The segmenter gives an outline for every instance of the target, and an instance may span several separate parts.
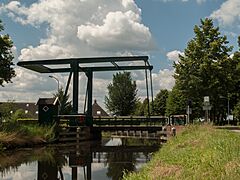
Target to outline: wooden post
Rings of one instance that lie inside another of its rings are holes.
[[[79,141],[80,135],[79,136],[80,132],[80,127],[77,127],[76,132],[77,143],[78,145]]]

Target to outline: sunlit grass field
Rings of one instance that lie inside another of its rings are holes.
[[[240,180],[240,133],[217,129],[209,125],[192,125],[187,127],[182,133],[173,138],[156,153],[150,163],[149,163],[138,173],[130,173],[123,178],[126,180],[142,180],[149,179],[147,180],[166,179],[205,179],[223,179]]]

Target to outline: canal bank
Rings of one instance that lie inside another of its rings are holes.
[[[200,125],[198,126],[187,126],[182,133],[173,138],[169,141],[157,152],[155,154],[150,162],[138,173],[133,173],[129,174],[124,177],[125,180],[143,180],[147,179],[151,180],[162,179],[228,179],[235,180],[240,179],[240,134],[238,133],[223,129],[217,129],[209,125]]]
[[[24,147],[30,147],[48,144],[54,140],[55,136],[54,126],[46,126],[44,127],[36,125],[23,125],[13,121],[14,122],[9,122],[1,125],[0,128],[0,152],[2,152],[6,150],[19,148]]]

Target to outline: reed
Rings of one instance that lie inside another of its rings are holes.
[[[34,146],[32,145],[39,144],[49,142],[53,140],[55,136],[54,130],[56,126],[45,126],[31,125],[33,124],[27,125],[22,125],[15,121],[11,121],[13,122],[8,122],[0,125],[0,151],[2,151],[6,149],[19,147],[30,146]]]

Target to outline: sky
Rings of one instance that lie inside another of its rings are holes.
[[[9,34],[14,43],[13,52],[15,56],[14,63],[21,61],[43,59],[50,59],[78,57],[115,56],[148,55],[153,68],[153,82],[154,96],[161,89],[166,89],[171,90],[175,82],[172,76],[174,72],[173,62],[178,60],[178,54],[182,55],[188,43],[194,36],[193,29],[195,25],[200,25],[200,18],[212,18],[215,26],[219,27],[222,34],[227,36],[229,42],[237,51],[237,37],[239,36],[240,24],[240,0],[123,0],[36,0],[20,1],[1,0],[0,5],[0,18],[4,24],[5,30],[3,34]],[[57,91],[57,82],[48,76],[51,75],[59,79],[61,87],[65,85],[67,80],[67,74],[41,74],[19,67],[15,66],[16,77],[12,79],[12,83],[6,84],[0,88],[0,101],[14,100],[18,102],[37,102],[38,98],[43,97],[51,97]],[[107,86],[111,81],[112,77],[112,73],[106,72],[94,73],[93,92],[93,97],[104,109],[104,98],[107,93]],[[137,82],[138,92],[138,96],[142,99],[146,97],[146,89],[144,72],[140,71],[132,71],[132,78]],[[86,85],[86,78],[84,74],[80,74],[80,84],[79,111],[81,111],[84,102]],[[70,85],[70,95],[72,90]]]

